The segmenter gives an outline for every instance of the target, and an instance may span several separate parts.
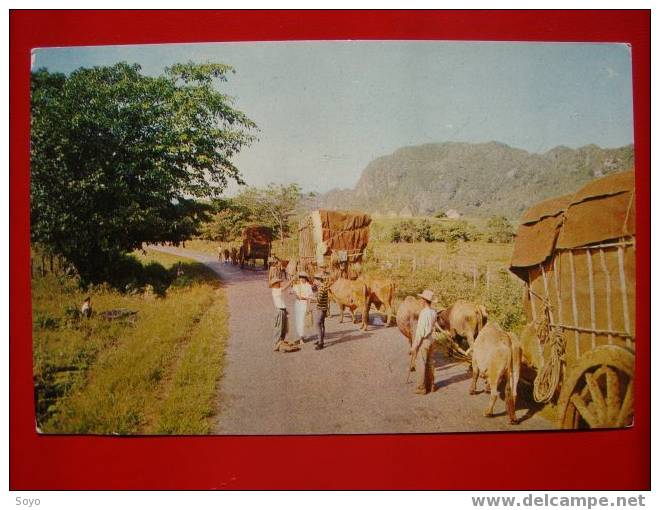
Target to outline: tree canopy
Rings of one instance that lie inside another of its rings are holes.
[[[218,197],[230,180],[243,184],[240,173],[231,158],[255,139],[256,124],[234,106],[231,98],[216,88],[234,69],[224,64],[175,64],[157,77],[142,75],[140,65],[120,63],[115,65],[80,69],[66,75],[42,69],[32,73],[31,92],[31,239],[62,255],[76,267],[84,282],[102,281],[117,259],[147,242],[180,242],[195,234],[209,209],[197,199]]]
[[[279,234],[280,240],[284,240],[285,235],[289,232],[289,220],[295,214],[296,208],[302,197],[300,185],[294,183],[287,185],[271,183],[264,188],[249,187],[237,196],[234,201],[238,206],[247,210],[251,219],[269,227]]]

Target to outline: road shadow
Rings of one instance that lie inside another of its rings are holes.
[[[324,343],[324,348],[328,348],[336,346],[345,343],[354,341],[361,340],[371,337],[373,333],[371,332],[363,332],[356,334],[349,332],[334,332],[326,335]],[[335,340],[327,341],[333,338],[338,338]],[[317,338],[316,336],[313,338]]]
[[[434,391],[467,380],[471,378],[471,372],[468,365],[462,362],[458,362],[452,359],[447,359],[443,354],[436,349],[433,353],[434,372],[436,381],[434,385]],[[448,377],[442,377],[448,370],[456,367],[458,373]]]
[[[534,399],[533,394],[533,387],[528,384],[518,384],[518,392],[516,404],[516,410],[521,410],[526,408],[526,411],[524,415],[518,418],[518,424],[528,420],[543,409],[544,409],[545,405],[541,403],[537,403]]]

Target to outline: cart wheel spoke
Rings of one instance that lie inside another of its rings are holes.
[[[598,428],[600,424],[597,418],[588,408],[586,404],[581,396],[577,394],[573,394],[570,399],[574,406],[581,416],[588,424],[592,428]]]
[[[585,373],[585,378],[590,395],[593,402],[593,407],[597,415],[598,422],[602,424],[606,423],[607,412],[607,408],[605,400],[597,381],[593,374],[589,373]]]
[[[632,380],[628,385],[624,399],[615,424],[615,427],[622,427],[626,425],[627,418],[631,414],[633,406],[634,396],[634,385]]]
[[[607,423],[615,423],[617,419],[621,407],[620,388],[619,378],[616,372],[610,367],[605,367],[606,381],[607,417]]]

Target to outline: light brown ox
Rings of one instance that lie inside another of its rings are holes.
[[[355,310],[359,308],[362,313],[362,323],[360,329],[367,330],[368,314],[366,309],[367,297],[367,286],[362,280],[351,280],[343,278],[339,278],[329,287],[329,298],[335,302],[339,306],[340,319],[339,323],[343,323],[344,315],[344,309],[348,308],[351,314],[352,323],[357,323],[355,315]]]
[[[396,317],[396,324],[402,334],[408,341],[409,345],[412,345],[412,339],[415,333],[417,323],[419,315],[422,309],[422,304],[420,300],[412,296],[407,296],[404,300],[398,307]]]
[[[460,337],[466,340],[471,349],[475,339],[487,322],[488,316],[486,309],[483,305],[478,305],[462,300],[458,300],[448,308],[439,312],[438,317],[438,322],[441,328],[450,336],[453,341]]]
[[[489,417],[493,416],[493,409],[498,396],[498,386],[503,382],[505,386],[505,395],[504,400],[511,425],[517,423],[516,414],[516,405],[517,387],[520,373],[521,353],[521,347],[518,338],[515,334],[506,332],[496,323],[489,323],[480,331],[472,347],[472,380],[469,393],[475,395],[477,382],[480,375],[486,379],[486,391],[490,391],[490,401],[483,415]]]
[[[364,277],[364,281],[367,287],[367,299],[366,310],[368,314],[372,304],[376,307],[377,310],[385,312],[387,317],[386,322],[388,328],[391,324],[392,318],[394,315],[393,306],[393,302],[395,294],[395,283],[390,279],[368,277]],[[368,324],[368,316],[367,321]]]

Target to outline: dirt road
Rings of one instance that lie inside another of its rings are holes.
[[[309,327],[309,339],[302,351],[287,354],[272,352],[271,329],[274,311],[264,271],[241,270],[236,266],[221,263],[207,255],[177,248],[158,247],[157,249],[203,262],[220,276],[227,290],[230,313],[230,334],[225,363],[225,374],[219,385],[218,411],[214,434],[318,434],[436,432],[551,429],[553,424],[536,414],[527,411],[525,401],[518,403],[518,416],[524,418],[519,425],[510,425],[501,399],[496,404],[495,417],[487,418],[482,415],[488,400],[487,394],[468,395],[469,377],[465,365],[437,356],[435,373],[436,391],[426,396],[414,395],[414,373],[407,384],[408,345],[396,327],[371,326],[364,333],[346,317],[344,324],[339,324],[338,312],[333,305],[331,317],[326,322],[326,349],[314,351],[315,332]],[[291,313],[294,305],[290,297],[287,304]],[[379,314],[372,312],[372,320]]]

